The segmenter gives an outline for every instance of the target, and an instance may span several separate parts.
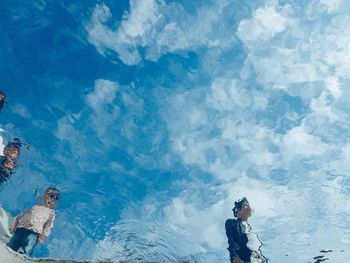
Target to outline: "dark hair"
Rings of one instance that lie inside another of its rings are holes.
[[[243,198],[236,201],[235,200],[234,207],[232,209],[234,216],[237,217],[237,213],[239,209],[240,210],[242,207],[244,203],[249,203],[246,197],[243,197]]]
[[[12,142],[7,142],[9,143],[5,146],[4,150],[6,151],[7,150],[14,149],[18,150],[18,151],[20,155],[20,151],[23,146],[28,150],[30,150],[30,145],[24,142],[23,142],[18,138],[14,138]]]
[[[61,192],[55,187],[48,187],[45,192],[45,193],[49,191],[49,190],[59,193]]]
[[[60,191],[55,187],[50,187],[46,189],[45,193],[49,193],[47,192],[51,191],[57,194],[57,200],[61,199],[60,198]]]
[[[17,151],[20,152],[21,145],[19,143],[15,142],[10,142],[5,146],[4,150],[8,150],[13,149],[19,150]]]

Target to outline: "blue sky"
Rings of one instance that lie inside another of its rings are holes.
[[[8,93],[8,104],[1,114],[2,138],[6,141],[17,135],[32,146],[31,150],[22,152],[21,165],[15,177],[0,189],[0,202],[15,215],[35,202],[35,190],[41,191],[50,185],[56,185],[63,193],[54,230],[46,244],[38,248],[36,256],[82,259],[110,258],[136,260],[141,254],[151,260],[167,261],[177,258],[192,258],[205,262],[222,262],[228,257],[224,225],[226,218],[230,217],[233,200],[246,196],[256,211],[250,222],[264,243],[263,252],[274,262],[308,262],[323,249],[333,249],[329,259],[341,261],[349,256],[347,232],[350,223],[346,208],[349,203],[349,90],[349,3],[340,0],[284,1],[240,1],[230,0],[208,1],[167,1],[163,0],[119,1],[29,1],[2,1],[0,9],[4,15],[0,19],[0,86]]]

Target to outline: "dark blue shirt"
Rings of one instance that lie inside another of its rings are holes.
[[[245,262],[250,262],[252,252],[247,246],[248,239],[246,234],[242,232],[242,220],[240,219],[228,219],[225,224],[226,233],[228,240],[229,247],[228,248],[230,254],[230,258],[231,262],[235,256],[239,256],[240,259]]]

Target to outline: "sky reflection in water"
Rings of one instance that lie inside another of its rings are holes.
[[[1,114],[2,136],[5,142],[16,136],[33,146],[31,150],[22,152],[20,169],[12,180],[2,187],[0,193],[1,203],[15,215],[36,202],[35,191],[41,192],[48,186],[54,185],[63,192],[54,230],[45,245],[38,247],[35,256],[80,259],[108,258],[137,260],[142,256],[151,261],[165,262],[178,258],[192,258],[205,262],[224,262],[228,257],[224,225],[225,219],[230,217],[233,201],[246,195],[256,212],[250,221],[264,243],[263,252],[273,262],[311,262],[325,250],[333,249],[325,255],[335,262],[342,262],[349,257],[349,217],[346,208],[349,204],[349,88],[349,4],[346,0],[318,1],[238,1],[234,0],[198,1],[77,1],[16,0],[0,2],[0,82],[8,97],[8,104]]]

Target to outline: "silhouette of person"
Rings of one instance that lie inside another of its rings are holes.
[[[250,206],[248,201],[245,197],[240,200],[236,201],[234,205],[233,212],[235,219],[230,219],[226,220],[225,227],[226,233],[228,240],[229,247],[228,248],[230,255],[230,263],[268,263],[267,259],[263,256],[260,250],[262,244],[258,237],[252,230],[252,228],[248,222],[248,218],[251,216],[253,211]]]

